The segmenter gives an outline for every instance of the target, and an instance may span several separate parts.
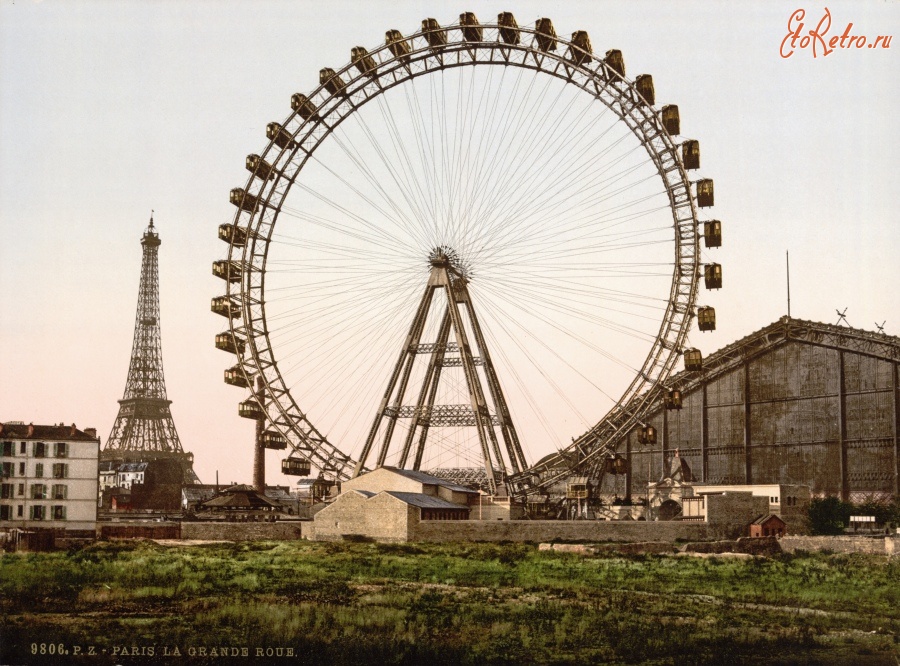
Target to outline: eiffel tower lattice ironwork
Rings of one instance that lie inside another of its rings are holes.
[[[141,240],[143,255],[133,344],[126,386],[117,417],[101,455],[102,460],[120,460],[126,462],[145,462],[165,458],[178,460],[184,470],[184,483],[200,483],[193,469],[193,456],[183,450],[170,410],[171,401],[167,400],[162,360],[159,307],[158,262],[158,248],[161,243],[151,216],[150,222]]]
[[[376,460],[376,466],[383,466],[386,462],[398,419],[411,419],[401,448],[395,451],[398,457],[397,467],[420,470],[430,427],[475,427],[490,490],[500,496],[507,495],[507,476],[521,472],[528,467],[469,293],[466,272],[451,249],[438,246],[430,255],[431,270],[427,284],[399,359],[395,365],[386,391],[353,475],[361,474],[380,434],[382,442]],[[462,367],[469,404],[435,405],[443,369],[449,367]],[[442,291],[446,297],[446,304],[434,343],[422,341],[434,296]],[[418,355],[428,357],[416,405],[402,405]],[[452,333],[456,341],[449,340]]]

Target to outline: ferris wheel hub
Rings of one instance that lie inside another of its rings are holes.
[[[465,261],[462,260],[454,249],[446,245],[435,246],[429,254],[428,261],[432,267],[445,268],[449,270],[455,277],[459,277],[467,280],[471,278],[471,273]]]

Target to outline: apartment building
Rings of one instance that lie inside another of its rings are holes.
[[[98,487],[98,463],[100,442],[95,429],[78,430],[75,425],[39,425],[10,422],[0,425],[0,529],[19,528],[27,529],[48,528],[71,530],[92,530],[96,528]]]

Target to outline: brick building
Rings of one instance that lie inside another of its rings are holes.
[[[2,465],[2,484],[0,488],[0,528],[50,528],[70,530],[95,530],[97,517],[99,440],[94,429],[78,430],[75,425],[39,425],[16,423],[0,424],[0,461]]]

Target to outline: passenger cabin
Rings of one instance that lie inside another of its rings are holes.
[[[657,436],[655,428],[649,425],[644,425],[638,432],[638,442],[641,444],[655,444],[657,441]]]
[[[652,76],[648,74],[641,74],[635,80],[635,86],[639,95],[642,97],[644,102],[651,106],[655,104],[655,91],[653,83]]]
[[[313,102],[305,95],[301,93],[294,93],[291,98],[291,108],[305,120],[318,119],[317,108]]]
[[[566,493],[566,499],[589,499],[590,495],[590,490],[587,477],[573,477],[567,482]]]
[[[377,75],[377,66],[373,57],[368,54],[367,50],[364,47],[359,46],[351,48],[351,61],[356,67],[360,73],[366,76],[373,76]]]
[[[245,247],[247,234],[244,229],[233,224],[226,223],[219,226],[218,235],[220,239],[236,247]]]
[[[464,40],[472,42],[478,42],[483,41],[483,30],[478,21],[476,15],[472,12],[460,13],[460,24]]]
[[[690,371],[699,371],[703,369],[702,354],[697,348],[689,348],[684,351],[683,357],[685,370]]]
[[[713,263],[711,264],[705,264],[704,271],[705,285],[707,289],[718,289],[722,287],[722,269],[721,264]]]
[[[274,180],[276,172],[272,165],[262,159],[259,155],[252,154],[247,156],[245,163],[246,169],[257,177],[263,180]]]
[[[287,448],[287,439],[280,432],[273,430],[265,430],[262,435],[264,448],[278,450],[283,450]]]
[[[272,122],[267,125],[266,132],[267,138],[272,141],[278,146],[283,149],[289,149],[293,150],[298,145],[293,140],[290,133],[279,123]]]
[[[236,365],[224,371],[224,380],[227,384],[246,388],[250,388],[250,382],[240,367]]]
[[[714,187],[712,179],[703,179],[696,182],[697,202],[699,207],[710,207],[714,205]]]
[[[243,355],[245,349],[246,341],[238,336],[234,336],[229,332],[223,332],[215,336],[215,348],[238,355]]]
[[[683,405],[683,400],[681,391],[677,389],[671,389],[665,397],[665,408],[668,410],[681,410]]]
[[[443,30],[438,22],[433,18],[427,18],[422,21],[422,32],[432,50],[436,51],[446,46],[447,42],[446,34]]]
[[[592,52],[592,47],[588,33],[585,31],[577,31],[572,34],[571,45],[568,54],[569,59],[577,65],[581,65],[590,60]]]
[[[677,105],[667,105],[662,107],[661,112],[661,121],[663,126],[667,133],[673,136],[680,135],[680,117],[678,107]]]
[[[240,263],[235,261],[221,260],[213,261],[212,268],[213,275],[230,283],[240,282],[242,273]]]
[[[545,52],[555,51],[557,46],[557,34],[550,18],[539,18],[536,23],[535,30],[535,39],[538,49]]]
[[[700,168],[700,154],[699,141],[695,140],[687,140],[682,145],[682,165],[687,170],[694,170]]]
[[[408,64],[410,60],[409,56],[411,49],[409,42],[405,39],[400,31],[396,30],[387,30],[386,35],[385,42],[392,54],[403,64]]]
[[[608,68],[615,72],[621,77],[625,77],[625,66],[623,57],[621,51],[616,49],[611,49],[606,52],[604,61]]]
[[[307,458],[290,456],[282,461],[282,473],[287,475],[298,476],[308,476],[311,471],[311,463]]]
[[[617,455],[606,458],[604,462],[604,472],[608,474],[619,475],[627,474],[628,470],[628,463],[627,459],[618,455]]]
[[[504,43],[518,45],[520,42],[520,34],[516,20],[511,12],[503,12],[498,15],[499,34],[501,39]]]
[[[265,413],[258,401],[254,398],[250,398],[238,404],[239,406],[238,413],[240,417],[255,420],[259,420],[265,418]]]
[[[704,222],[704,235],[705,245],[707,248],[716,247],[720,247],[722,242],[721,222],[717,220],[713,220]]]
[[[716,319],[715,308],[708,306],[702,306],[697,309],[698,325],[699,330],[704,331],[712,331],[716,329]]]
[[[326,90],[333,95],[347,96],[347,88],[345,83],[335,71],[334,69],[328,68],[322,68],[319,73],[320,84],[324,85]]]
[[[243,210],[251,213],[255,213],[260,204],[259,198],[247,192],[242,188],[232,188],[229,197],[230,203]]]
[[[236,318],[240,316],[240,305],[228,296],[219,296],[211,299],[211,311],[215,313],[230,319]]]

